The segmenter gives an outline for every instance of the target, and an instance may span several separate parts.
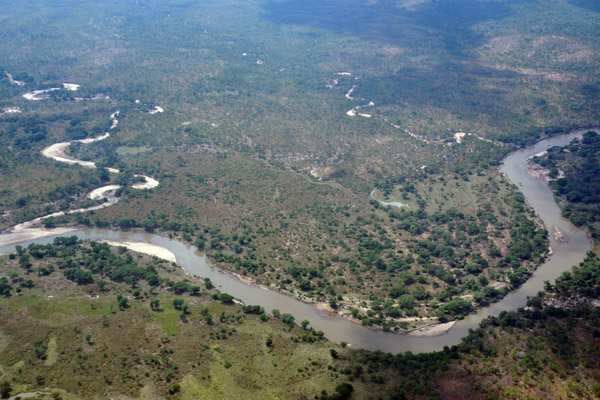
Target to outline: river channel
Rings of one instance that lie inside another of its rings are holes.
[[[457,344],[468,334],[469,329],[475,329],[484,317],[497,316],[500,312],[524,307],[528,296],[534,296],[543,289],[544,281],[554,281],[558,276],[583,260],[591,245],[590,240],[585,233],[560,216],[560,211],[546,182],[532,177],[527,172],[527,158],[554,146],[566,145],[576,137],[580,137],[585,130],[581,130],[550,138],[509,154],[504,160],[500,169],[522,192],[531,206],[541,218],[548,231],[552,231],[555,226],[564,232],[567,240],[560,243],[549,237],[553,253],[525,284],[510,293],[501,301],[479,311],[458,322],[445,334],[434,337],[415,337],[380,331],[372,330],[328,312],[319,310],[313,306],[277,292],[247,284],[213,266],[204,254],[199,253],[194,247],[175,240],[152,234],[96,229],[80,229],[63,235],[75,235],[82,239],[100,240],[105,239],[146,242],[162,246],[176,254],[177,264],[189,273],[202,278],[209,278],[218,289],[230,294],[248,304],[263,306],[268,312],[277,307],[282,313],[291,313],[297,321],[309,320],[312,328],[323,331],[328,339],[335,342],[347,341],[352,347],[395,353],[409,351],[416,353],[435,351]],[[24,245],[31,243],[49,243],[59,234],[31,241],[18,243]],[[16,244],[0,247],[0,253],[13,251]]]

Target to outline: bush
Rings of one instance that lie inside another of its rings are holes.
[[[283,322],[291,326],[295,324],[295,317],[290,314],[286,313],[284,314],[282,314],[281,317],[282,322]]]
[[[12,389],[9,382],[7,381],[5,381],[0,384],[0,397],[3,398],[9,398],[11,393]]]
[[[180,298],[177,298],[173,299],[173,304],[174,308],[178,310],[183,308],[182,307],[184,302],[184,300]]]
[[[222,302],[226,304],[232,304],[233,302],[233,296],[230,295],[226,293],[223,293],[219,295],[219,300]]]
[[[169,394],[173,395],[179,392],[181,388],[179,384],[174,384],[170,386],[168,390]]]
[[[93,283],[94,281],[92,275],[90,271],[84,271],[77,268],[68,268],[63,271],[66,278],[75,282],[80,285]]]

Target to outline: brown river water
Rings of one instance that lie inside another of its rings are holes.
[[[458,322],[447,333],[433,337],[414,337],[388,332],[372,330],[346,319],[272,290],[268,290],[245,283],[213,266],[204,254],[199,253],[194,247],[159,235],[98,229],[81,229],[66,234],[94,240],[106,239],[130,241],[142,241],[162,246],[172,251],[176,256],[178,265],[188,272],[202,278],[210,278],[218,289],[232,295],[247,304],[263,306],[268,312],[277,307],[281,312],[293,314],[297,321],[308,320],[313,329],[322,330],[328,339],[335,342],[347,341],[352,347],[394,353],[409,351],[416,353],[442,350],[444,346],[457,345],[470,329],[476,329],[481,321],[488,316],[497,316],[500,312],[512,310],[525,306],[528,296],[534,296],[543,289],[544,281],[554,281],[558,276],[583,260],[591,245],[590,240],[585,233],[560,216],[560,211],[546,182],[532,177],[526,171],[527,158],[550,147],[566,145],[575,137],[580,137],[585,130],[581,130],[543,140],[506,156],[500,169],[513,183],[517,185],[550,232],[557,227],[565,233],[567,240],[559,242],[549,238],[553,253],[525,284],[510,293],[499,302],[486,307]],[[38,243],[50,243],[57,234],[21,244]],[[13,251],[16,244],[0,247],[0,253]]]

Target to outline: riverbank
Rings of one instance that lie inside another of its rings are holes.
[[[0,247],[8,246],[17,244],[41,239],[47,237],[57,235],[62,235],[77,230],[77,228],[67,227],[60,227],[51,229],[43,228],[31,228],[22,230],[14,229],[8,230],[0,234]]]
[[[422,338],[439,336],[448,332],[454,325],[458,321],[452,321],[447,323],[433,322],[439,320],[436,318],[398,318],[388,320],[396,323],[411,322],[414,326],[409,329],[403,329],[399,327],[392,329],[387,329],[381,325],[364,325],[362,320],[353,317],[350,310],[351,306],[334,308],[327,302],[319,301],[308,298],[295,293],[279,289],[276,285],[266,285],[259,282],[255,279],[238,273],[230,269],[219,266],[211,261],[212,264],[216,266],[221,273],[229,275],[249,286],[261,289],[267,291],[273,291],[312,307],[316,310],[323,316],[335,316],[346,320],[354,324],[372,331],[376,331]]]
[[[118,247],[124,247],[130,250],[148,255],[157,257],[176,264],[176,258],[175,254],[171,251],[162,246],[155,245],[150,243],[142,242],[127,241],[113,240],[101,240],[98,242],[109,244],[107,245]]]
[[[513,310],[524,305],[528,296],[535,295],[543,286],[543,280],[553,280],[572,265],[578,263],[589,247],[589,239],[578,230],[561,219],[559,210],[547,185],[541,185],[527,173],[527,158],[544,150],[549,146],[570,141],[579,131],[571,134],[552,138],[512,153],[504,159],[502,169],[513,183],[520,187],[527,200],[540,216],[549,231],[554,225],[569,238],[569,242],[553,245],[554,253],[534,275],[531,279],[499,302],[482,309],[461,321],[442,324],[431,323],[430,319],[420,320],[424,326],[412,327],[412,333],[404,331],[405,335],[391,335],[380,326],[363,326],[361,321],[353,321],[346,308],[333,310],[329,304],[305,298],[301,292],[287,292],[273,285],[265,286],[246,276],[242,276],[224,267],[216,268],[203,256],[197,255],[194,247],[179,241],[146,233],[124,232],[89,229],[65,228],[82,239],[115,241],[119,243],[132,241],[163,245],[171,251],[180,265],[189,273],[214,280],[219,290],[229,293],[248,304],[259,305],[268,309],[278,308],[282,313],[292,314],[299,320],[308,319],[314,329],[322,330],[330,340],[348,342],[359,348],[397,352],[409,350],[414,352],[429,351],[457,343],[485,317],[498,315],[502,311]],[[34,238],[61,234],[58,229],[35,228],[45,216],[14,227],[13,231],[26,231]],[[155,184],[144,177],[143,189]],[[95,208],[72,210],[65,213],[84,212]],[[25,239],[12,236],[11,244]],[[89,141],[103,140],[106,135]],[[388,332],[395,332],[395,327]]]

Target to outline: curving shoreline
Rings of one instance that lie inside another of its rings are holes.
[[[123,186],[112,184],[93,189],[86,197],[92,200],[105,200],[104,203],[94,206],[66,211],[61,211],[38,217],[12,227],[0,233],[0,247],[51,236],[75,231],[77,228],[62,227],[50,229],[34,227],[45,219],[60,216],[99,210],[116,204],[119,200],[113,193]],[[85,168],[94,169],[98,167],[91,161],[83,161],[65,154],[66,149],[73,143],[89,144],[104,140],[110,137],[110,131],[117,127],[119,111],[117,110],[110,115],[111,125],[108,132],[96,137],[56,143],[42,149],[41,154],[45,157],[55,161],[72,165],[78,165]],[[146,190],[155,188],[159,185],[159,181],[148,176],[136,174],[133,177],[144,178],[144,182],[133,183],[131,187],[138,190]],[[37,90],[22,95],[28,100],[36,101],[48,99],[46,93],[61,89],[59,88],[51,88],[44,90]],[[80,85],[76,84],[63,83],[63,87],[67,90],[75,91],[79,89]],[[105,167],[108,172],[116,174],[121,173],[117,168]]]
[[[129,241],[123,240],[101,240],[98,242],[109,244],[107,245],[118,247],[124,247],[130,250],[156,257],[166,260],[173,263],[176,263],[176,257],[174,253],[165,247],[144,242]]]
[[[236,276],[215,267],[203,255],[199,255],[192,246],[156,235],[137,233],[63,227],[51,229],[38,228],[34,226],[46,218],[65,215],[62,211],[38,218],[15,226],[0,235],[0,251],[17,243],[33,241],[50,241],[51,237],[70,232],[83,239],[104,240],[123,245],[151,248],[156,252],[171,257],[188,272],[200,277],[210,277],[222,291],[233,293],[248,304],[259,304],[266,308],[274,306],[301,319],[308,319],[315,329],[323,330],[330,340],[350,342],[354,347],[392,352],[411,351],[415,353],[438,350],[445,346],[456,344],[485,317],[498,315],[502,311],[512,310],[525,305],[526,298],[541,289],[544,280],[554,279],[582,259],[590,246],[590,241],[585,234],[560,216],[560,211],[546,182],[537,181],[527,173],[526,161],[528,157],[554,145],[560,145],[583,133],[583,129],[568,134],[551,137],[509,154],[503,160],[502,171],[513,183],[518,185],[530,204],[541,218],[549,231],[555,226],[565,232],[571,240],[567,244],[550,237],[553,253],[522,287],[512,292],[500,301],[478,311],[464,320],[422,327],[403,335],[366,328],[316,303],[308,303],[260,285],[255,285],[245,277]],[[106,139],[111,135],[107,132],[99,137],[53,144],[41,151],[44,156],[59,162],[90,168],[96,168],[95,163],[76,159],[63,154],[70,144],[76,142],[87,144]],[[122,186],[108,185],[93,190],[87,197],[97,200],[107,199],[105,203],[89,208],[71,210],[65,213],[70,214],[95,210],[110,206],[119,200],[110,193]],[[135,189],[151,189],[159,185],[158,180],[142,175],[135,176],[144,178],[145,182],[132,185]],[[118,125],[118,111],[111,115],[112,129]],[[106,168],[110,173],[120,173],[116,168]]]

